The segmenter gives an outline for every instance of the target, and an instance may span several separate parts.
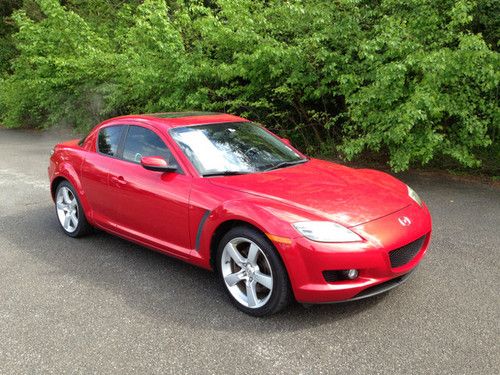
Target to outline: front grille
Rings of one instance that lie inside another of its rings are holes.
[[[417,254],[421,249],[425,241],[426,234],[418,239],[404,246],[389,252],[390,261],[391,263],[391,267],[394,268],[402,266],[406,264],[412,260]]]

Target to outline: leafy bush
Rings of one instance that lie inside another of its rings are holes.
[[[378,9],[380,20],[371,33],[358,47],[360,59],[356,65],[356,74],[342,77],[347,81],[343,91],[348,104],[349,120],[346,126],[350,135],[342,147],[348,156],[355,156],[366,148],[378,151],[384,147],[389,151],[391,167],[396,170],[406,169],[412,159],[426,163],[439,153],[450,156],[466,166],[478,166],[478,161],[472,153],[477,148],[491,145],[495,127],[499,126],[497,95],[499,79],[499,54],[491,51],[480,36],[464,32],[464,28],[471,20],[469,14],[473,5],[465,1],[451,2],[444,12],[431,1],[412,0],[406,2],[406,7],[398,10],[396,1],[387,1]]]
[[[236,113],[266,124],[310,153],[330,155],[339,151],[348,158],[354,158],[369,150],[386,155],[393,170],[404,170],[414,163],[426,163],[439,156],[448,156],[469,167],[478,166],[477,152],[489,148],[495,151],[499,130],[498,89],[499,80],[498,19],[491,12],[498,6],[492,1],[475,2],[463,0],[364,0],[297,0],[269,2],[263,0],[171,1],[159,0],[132,1],[123,6],[120,0],[67,0],[62,6],[58,0],[31,0],[31,8],[24,7],[12,16],[19,30],[13,37],[17,52],[0,82],[0,119],[8,126],[46,127],[65,122],[81,129],[91,127],[101,119],[117,114],[196,109]],[[34,17],[33,3],[41,16]]]

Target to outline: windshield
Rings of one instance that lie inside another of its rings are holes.
[[[175,128],[170,131],[171,135],[201,175],[205,176],[253,173],[292,165],[308,161],[278,139],[259,126],[250,122],[238,122],[191,126]]]

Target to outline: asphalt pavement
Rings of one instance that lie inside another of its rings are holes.
[[[253,318],[238,311],[230,304],[214,274],[194,267],[102,232],[78,240],[65,236],[59,227],[49,192],[47,169],[49,153],[54,143],[68,137],[63,134],[0,129],[0,374],[74,373],[249,374],[500,374],[500,189],[477,182],[467,182],[433,174],[409,173],[398,176],[416,190],[427,203],[433,216],[434,232],[428,255],[408,282],[386,294],[365,300],[343,304],[311,306],[293,305],[283,313],[266,318]]]

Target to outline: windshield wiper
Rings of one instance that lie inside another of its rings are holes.
[[[284,161],[270,167],[264,170],[265,171],[273,170],[278,169],[284,167],[291,166],[307,162],[309,160],[307,159],[298,159],[300,160],[290,161]]]
[[[223,176],[240,175],[247,174],[250,172],[236,171],[221,171],[219,172],[214,172],[208,173],[201,175],[204,177],[219,176]]]

